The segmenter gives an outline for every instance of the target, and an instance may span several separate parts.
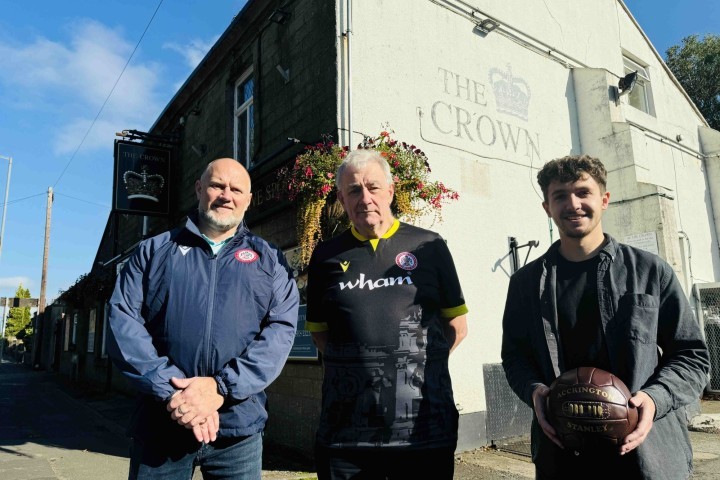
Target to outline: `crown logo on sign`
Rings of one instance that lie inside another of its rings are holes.
[[[520,118],[524,120],[528,120],[528,110],[530,97],[531,95],[529,85],[522,79],[517,77],[513,77],[510,64],[507,64],[507,68],[505,71],[498,69],[491,69],[489,73],[489,79],[496,98],[496,107],[499,112],[506,113]]]
[[[158,174],[152,174],[148,175],[147,170],[147,165],[143,165],[140,173],[132,171],[126,171],[123,176],[123,180],[128,193],[128,199],[147,199],[155,202],[159,202],[159,197],[164,185],[164,178]]]

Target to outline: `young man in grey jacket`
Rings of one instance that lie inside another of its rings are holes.
[[[537,479],[604,478],[617,475],[621,478],[681,480],[688,478],[692,471],[692,455],[684,406],[698,400],[707,381],[709,358],[701,331],[672,268],[657,256],[620,243],[603,232],[601,218],[608,206],[610,194],[606,189],[606,170],[600,160],[584,155],[560,158],[547,163],[536,176],[544,194],[543,208],[558,227],[560,238],[543,256],[519,270],[511,277],[503,321],[502,363],[509,383],[514,392],[533,409],[532,454]],[[624,381],[633,394],[630,403],[639,410],[638,426],[617,446],[580,451],[565,448],[546,416],[546,400],[551,382],[562,373],[581,366],[592,366],[609,371]]]

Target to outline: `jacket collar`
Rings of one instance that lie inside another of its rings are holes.
[[[199,222],[198,217],[198,213],[194,211],[188,215],[185,224],[185,229],[202,239],[202,234],[197,226]],[[238,227],[235,233],[230,241],[243,236],[247,234],[249,231],[244,219]]]
[[[607,241],[604,247],[599,251],[598,255],[605,257],[612,261],[616,256],[619,244],[615,238],[605,232],[604,235]],[[549,248],[545,256],[546,262],[552,265],[556,265],[558,262],[560,240],[556,240]]]

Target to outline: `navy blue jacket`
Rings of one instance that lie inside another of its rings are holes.
[[[644,478],[654,480],[676,480],[688,478],[692,470],[692,452],[688,434],[685,407],[698,400],[708,380],[709,356],[701,331],[678,280],[670,266],[656,255],[619,243],[607,234],[608,243],[600,252],[597,285],[601,321],[613,373],[625,382],[631,392],[644,391],[653,399],[656,407],[655,421],[646,439],[637,449],[637,461]],[[518,397],[532,408],[532,391],[540,384],[548,385],[565,370],[558,331],[556,288],[556,273],[559,242],[555,242],[543,256],[519,270],[511,277],[503,321],[502,362],[509,384]],[[532,439],[533,461],[549,471],[553,468],[553,455],[557,449],[542,431],[533,414]]]
[[[280,250],[249,232],[244,222],[229,242],[215,256],[191,217],[184,226],[143,241],[123,268],[110,301],[108,352],[114,362],[142,397],[130,432],[132,436],[142,438],[187,435],[189,431],[170,419],[164,404],[174,392],[170,377],[214,376],[226,401],[219,410],[221,438],[251,435],[262,430],[267,419],[265,388],[280,374],[293,343],[296,329],[299,299],[296,285]]]

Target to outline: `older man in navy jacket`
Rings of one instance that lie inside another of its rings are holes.
[[[122,270],[110,302],[108,349],[113,361],[140,394],[139,404],[130,429],[133,440],[129,478],[190,478],[195,467],[217,479],[259,479],[261,471],[262,433],[267,417],[265,388],[279,375],[293,343],[297,320],[298,298],[297,288],[281,252],[248,230],[242,219],[251,199],[249,174],[236,160],[225,158],[210,163],[196,184],[198,212],[189,216],[184,226],[143,241]]]

